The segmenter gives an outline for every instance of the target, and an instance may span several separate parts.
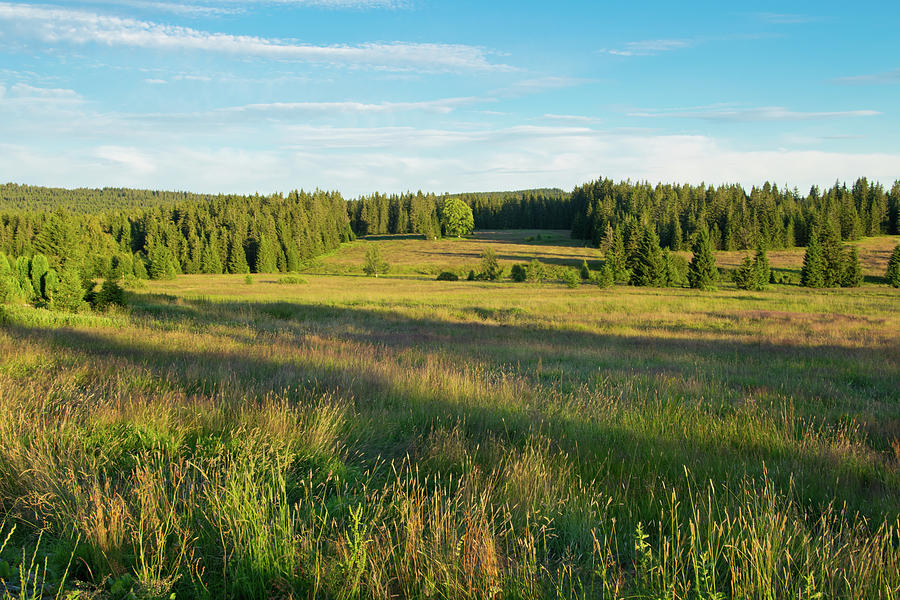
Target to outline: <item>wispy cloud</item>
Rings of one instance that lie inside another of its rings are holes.
[[[197,51],[335,65],[364,66],[394,70],[439,71],[483,71],[514,70],[507,65],[492,63],[484,49],[472,46],[452,44],[394,42],[322,46],[287,42],[283,40],[209,32],[186,27],[164,25],[153,22],[97,14],[83,11],[0,2],[0,30],[12,36],[33,38],[47,44],[65,43],[78,45],[88,43],[179,51]]]
[[[878,73],[868,74],[837,78],[835,81],[839,83],[850,84],[896,84],[900,83],[900,68],[894,69]]]
[[[307,7],[331,9],[395,9],[407,7],[410,3],[406,0],[197,0],[180,2],[161,0],[86,0],[84,4],[97,5],[108,5],[133,8],[150,12],[166,12],[179,15],[192,16],[211,16],[233,14],[245,12],[254,6],[265,5],[279,5],[289,7]]]
[[[568,77],[566,76],[546,76],[544,77],[532,78],[520,80],[502,88],[496,89],[488,93],[495,96],[512,97],[524,96],[555,89],[569,88],[587,83],[591,81],[590,79]]]
[[[475,97],[460,97],[416,102],[393,102],[371,103],[349,101],[337,102],[292,102],[260,103],[228,107],[199,112],[185,113],[171,113],[147,115],[132,115],[127,118],[139,120],[188,121],[196,123],[202,121],[221,121],[233,124],[237,118],[287,121],[310,117],[338,117],[354,114],[380,115],[419,112],[446,115],[463,106],[486,101]]]
[[[613,55],[622,56],[644,56],[653,55],[694,46],[698,43],[698,40],[692,39],[655,39],[653,40],[644,40],[628,42],[619,48],[609,49],[602,49],[601,52]]]
[[[741,108],[729,106],[715,105],[714,106],[698,107],[683,109],[657,109],[634,111],[626,114],[631,117],[652,118],[676,118],[699,119],[713,121],[730,121],[741,122],[795,120],[808,120],[850,117],[868,117],[880,115],[880,111],[868,110],[824,111],[815,111],[807,112],[790,110],[784,107],[774,106]]]
[[[802,24],[823,21],[822,17],[813,15],[790,13],[783,13],[763,12],[761,13],[756,13],[756,17],[763,21],[774,24]]]

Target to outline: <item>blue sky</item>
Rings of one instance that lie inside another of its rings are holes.
[[[751,8],[720,2],[488,2],[421,0],[58,0],[45,3],[0,1],[0,180],[42,185],[143,187],[211,192],[269,192],[303,188],[339,189],[346,197],[374,191],[469,191],[573,186],[601,176],[633,180],[757,184],[769,180],[805,189],[863,175],[888,183],[900,177],[900,6],[891,2],[758,2]]]

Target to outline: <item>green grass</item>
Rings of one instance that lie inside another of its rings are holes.
[[[424,276],[359,277],[307,274],[303,285],[277,285],[280,275],[258,275],[246,286],[241,276],[184,276],[131,292],[131,309],[115,315],[65,317],[30,308],[5,308],[0,347],[0,535],[16,529],[2,556],[16,571],[34,558],[87,595],[106,597],[392,598],[896,598],[900,590],[900,310],[900,291],[881,285],[826,291],[783,286],[747,293],[725,284],[719,291],[474,282],[440,282]],[[423,252],[424,240],[356,242],[327,260],[347,261],[366,243],[402,244],[381,253],[390,263]],[[579,262],[585,249],[544,239],[536,250]],[[465,240],[446,243],[469,253]]]

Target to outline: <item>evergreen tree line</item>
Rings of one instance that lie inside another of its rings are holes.
[[[806,246],[817,226],[839,232],[840,240],[856,240],[863,236],[900,233],[900,180],[888,191],[880,184],[860,177],[852,187],[837,183],[823,193],[813,186],[805,197],[796,190],[781,189],[769,183],[751,189],[749,194],[739,185],[707,186],[676,185],[623,182],[616,183],[609,179],[602,179],[576,187],[571,196],[573,237],[588,240],[599,246],[612,230],[623,237],[626,246],[638,243],[645,227],[652,228],[663,247],[673,250],[689,249],[701,229],[707,229],[714,248],[720,250],[754,249],[760,247],[770,249]]]
[[[521,229],[568,229],[572,227],[573,213],[569,194],[557,189],[542,189],[510,192],[457,194],[453,196],[467,203],[472,210],[476,228],[483,230]]]
[[[9,213],[0,215],[0,250],[8,257],[31,259],[42,254],[57,273],[73,270],[83,278],[102,277],[115,280],[123,277],[167,278],[179,273],[221,273],[286,272],[300,269],[303,262],[335,248],[352,237],[344,201],[338,193],[294,191],[287,196],[219,196],[138,210],[123,210],[100,214],[76,214],[60,209],[54,211]]]
[[[426,195],[420,191],[414,194],[412,193],[388,195],[377,193],[346,202],[351,230],[358,236],[392,234],[421,234],[428,238],[438,237],[441,231],[440,220],[440,199],[432,193]]]
[[[441,214],[444,203],[451,199],[460,199],[472,209],[475,227],[479,229],[570,229],[572,225],[572,212],[568,194],[560,190],[527,190],[514,192],[474,193],[436,196],[435,194],[410,193],[399,195],[386,195],[377,193],[348,201],[348,212],[352,229],[357,236],[391,234],[421,234],[427,237],[438,237],[441,233]]]
[[[83,188],[71,189],[34,186],[9,183],[0,185],[0,213],[47,212],[62,208],[71,213],[82,214],[99,214],[124,210],[146,209],[156,206],[171,206],[185,202],[208,201],[216,197],[215,195],[197,194],[185,192],[150,190],[125,188]]]

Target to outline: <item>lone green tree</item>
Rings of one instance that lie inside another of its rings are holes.
[[[382,258],[379,250],[377,246],[371,246],[366,253],[363,270],[366,275],[376,277],[380,274],[386,273],[389,269],[389,265]]]
[[[889,260],[886,273],[886,277],[888,284],[896,288],[900,288],[900,243],[895,248]]]
[[[440,224],[444,235],[450,237],[460,237],[472,232],[474,228],[474,220],[471,208],[464,202],[456,198],[450,198],[445,201],[441,208]]]
[[[718,276],[718,272],[713,252],[713,248],[709,232],[706,228],[701,228],[693,244],[693,256],[688,267],[688,281],[691,288],[706,290],[714,289]]]

